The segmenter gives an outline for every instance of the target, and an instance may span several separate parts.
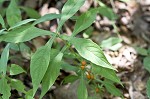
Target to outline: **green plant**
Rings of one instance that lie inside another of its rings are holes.
[[[150,48],[147,50],[143,48],[139,47],[135,47],[136,50],[139,54],[144,56],[143,63],[145,69],[150,73]],[[150,77],[149,80],[148,79],[146,87],[147,93],[148,98],[150,98]]]
[[[111,20],[115,20],[116,16],[111,9],[104,5],[100,7],[93,8],[77,17],[74,29],[71,36],[68,36],[64,34],[60,34],[60,30],[61,30],[64,23],[68,20],[74,16],[74,15],[84,3],[86,0],[68,0],[65,4],[62,9],[61,14],[47,14],[41,17],[40,16],[36,17],[32,15],[30,15],[33,10],[28,9],[24,7],[20,7],[16,4],[15,0],[11,0],[9,5],[6,11],[6,15],[7,23],[5,23],[3,18],[4,17],[0,16],[0,21],[2,28],[0,31],[0,42],[7,42],[6,46],[3,50],[0,61],[0,92],[2,95],[0,98],[7,99],[11,96],[11,88],[15,88],[19,92],[25,93],[25,99],[33,99],[34,96],[40,84],[42,86],[40,98],[41,99],[51,87],[55,82],[60,73],[60,69],[72,70],[76,72],[76,75],[71,75],[65,78],[63,82],[66,83],[74,82],[76,80],[80,80],[77,92],[78,99],[87,99],[88,97],[87,85],[92,86],[93,90],[97,93],[102,92],[104,88],[108,90],[108,92],[116,96],[121,96],[122,98],[122,93],[115,87],[114,83],[121,84],[121,83],[115,72],[116,69],[108,62],[100,46],[95,43],[89,39],[80,38],[74,37],[79,33],[86,29],[93,23],[95,19],[97,14],[100,14],[107,17]],[[7,63],[9,59],[9,50],[12,49],[23,51],[24,48],[29,50],[27,46],[23,42],[29,41],[34,38],[39,36],[43,36],[46,35],[52,36],[45,45],[41,47],[31,56],[30,69],[31,78],[32,78],[33,89],[27,91],[23,83],[19,80],[11,78],[9,75],[17,75],[21,73],[28,73],[19,66],[15,64],[11,64],[7,68]],[[34,26],[45,21],[52,20],[54,19],[59,19],[58,27],[56,32],[52,32],[45,30],[40,29]],[[51,48],[56,38],[62,39],[65,43],[64,47],[60,51],[60,49]],[[63,57],[71,57],[74,59],[78,59],[81,63],[74,64],[75,66],[70,65],[63,60]],[[35,19],[30,19],[22,20],[20,8],[26,11],[29,16],[33,18]],[[73,50],[72,45],[75,47],[76,51]],[[86,74],[88,74],[88,79],[86,78]],[[88,63],[89,67],[86,66]],[[99,78],[104,78],[102,79]]]

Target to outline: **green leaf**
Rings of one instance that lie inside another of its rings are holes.
[[[135,51],[136,50],[138,54],[145,56],[149,55],[148,54],[148,51],[146,49],[139,47],[135,47]]]
[[[150,56],[150,46],[147,51]]]
[[[90,26],[94,21],[96,17],[97,13],[97,9],[91,9],[91,10],[84,13],[78,18],[74,28],[74,30],[72,34],[72,36],[78,35],[77,34]]]
[[[31,89],[27,91],[25,95],[25,99],[35,99],[32,97],[33,93],[33,89]]]
[[[75,75],[70,75],[66,77],[65,77],[63,81],[63,84],[71,83],[78,79],[79,77]]]
[[[118,96],[122,96],[122,94],[120,90],[116,88],[112,82],[106,79],[105,79],[103,83],[108,92],[112,94],[113,95]]]
[[[99,7],[98,9],[100,14],[103,16],[107,17],[108,19],[113,20],[117,19],[117,15],[114,13],[112,9],[106,6],[102,6],[104,7]]]
[[[28,26],[22,26],[18,28],[8,32],[8,33],[1,36],[0,37],[0,43],[2,41],[16,43],[28,41],[36,37],[46,35],[53,35],[53,33],[49,31],[43,30],[30,25],[26,25]]]
[[[122,39],[115,37],[111,37],[107,39],[102,41],[100,46],[103,48],[109,48],[117,44],[122,42]]]
[[[7,79],[6,78],[2,78],[1,80],[0,78],[0,93],[2,94],[2,98],[5,99],[9,99],[9,98],[11,95],[10,91],[11,91],[10,85],[7,83]]]
[[[77,95],[78,99],[87,99],[88,95],[87,88],[86,89],[86,84],[83,77],[81,77],[79,85],[77,91]]]
[[[3,72],[3,75],[6,75],[7,65],[8,60],[9,56],[9,45],[11,44],[7,44],[3,51],[1,55],[0,66],[0,72]]]
[[[129,2],[131,0],[118,0],[124,2]]]
[[[75,71],[79,70],[78,67],[74,66],[71,65],[66,62],[62,61],[61,63],[61,67],[63,70],[70,71]]]
[[[46,72],[42,81],[42,92],[40,98],[41,99],[46,93],[54,83],[59,75],[61,67],[61,62],[63,55],[64,54],[60,52],[50,63]]]
[[[143,64],[145,69],[150,73],[150,56],[148,56],[144,58]]]
[[[20,21],[21,21],[21,12],[17,5],[15,0],[11,0],[9,5],[6,11],[6,18],[9,25],[10,26],[12,26]]]
[[[111,47],[108,48],[113,51],[117,51],[119,49],[123,46],[121,43],[119,43]]]
[[[0,35],[5,34],[5,32],[6,34],[5,29],[1,29],[0,31]]]
[[[2,28],[6,28],[5,25],[5,23],[2,16],[1,15],[0,13],[0,23],[2,26]]]
[[[61,31],[60,30],[65,21],[72,17],[79,9],[83,4],[84,4],[85,0],[67,0],[67,1],[63,7],[62,9],[62,13],[59,25],[58,24],[58,28],[57,31]]]
[[[51,38],[47,43],[45,46],[43,46],[36,51],[31,58],[30,67],[30,72],[32,80],[33,88],[33,96],[35,95],[36,91],[37,90],[39,85],[43,78],[48,68],[48,67],[50,60],[50,53],[52,44],[54,40],[54,38]]]
[[[24,72],[26,73],[26,71],[25,70],[21,68],[21,66],[15,64],[11,64],[10,71],[10,75],[17,75]]]
[[[0,3],[2,3],[6,0],[0,0]]]
[[[83,36],[85,38],[89,38],[92,34],[94,29],[91,25],[89,28],[84,31]]]
[[[30,46],[29,48],[25,43],[21,43],[17,44],[15,43],[11,43],[10,45],[10,49],[12,49],[16,51],[26,52],[30,53],[28,52],[31,52]]]
[[[113,81],[118,83],[121,84],[120,80],[117,76],[114,70],[112,70],[107,68],[99,67],[101,66],[92,65],[92,67],[93,73],[101,75],[101,76]]]
[[[36,20],[33,24],[34,25],[39,24],[39,23],[51,20],[58,18],[62,17],[61,16],[61,14],[55,14],[51,13],[53,14],[47,14]]]
[[[150,97],[150,78],[147,82],[146,87],[146,89],[147,93],[149,99]]]
[[[15,88],[18,92],[22,92],[25,93],[26,91],[25,90],[25,86],[22,81],[15,79],[11,79],[10,86],[11,84],[11,87]]]
[[[82,57],[86,59],[99,66],[103,66],[102,67],[115,70],[115,68],[111,66],[111,65],[107,60],[101,48],[95,43],[91,40],[87,39],[77,38],[73,37],[75,38],[72,38],[68,41],[71,43],[75,46],[75,48]]]
[[[27,19],[22,21],[21,21],[15,24],[8,29],[9,30],[16,28],[23,25],[36,20],[37,19]]]
[[[25,7],[21,6],[20,8],[25,11],[30,18],[32,18],[37,19],[41,17],[39,13],[35,10],[33,8]]]

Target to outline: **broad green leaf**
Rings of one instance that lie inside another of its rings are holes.
[[[11,87],[15,88],[18,92],[22,92],[25,93],[25,86],[22,81],[15,79],[11,79],[10,84]]]
[[[1,15],[0,13],[0,23],[2,26],[2,28],[6,28],[5,25],[5,23],[2,16]]]
[[[91,40],[87,39],[77,38],[73,37],[75,38],[72,38],[68,41],[71,43],[75,46],[75,48],[82,57],[86,59],[99,66],[103,66],[102,67],[115,70],[107,60],[101,48],[95,43]]]
[[[10,85],[7,83],[7,79],[6,78],[2,78],[1,80],[0,78],[0,93],[2,94],[2,98],[5,99],[9,99],[9,98],[11,95],[10,91],[11,91]]]
[[[11,0],[9,5],[6,11],[6,15],[7,21],[9,25],[9,26],[13,26],[14,25],[20,21],[21,21],[21,12],[16,3],[16,0]]]
[[[88,98],[88,94],[86,86],[86,84],[83,77],[81,77],[79,85],[77,91],[77,95],[78,99],[87,99]]]
[[[35,95],[36,91],[37,90],[39,85],[43,78],[47,70],[50,60],[50,53],[52,44],[54,40],[54,38],[51,38],[47,43],[45,46],[43,46],[36,51],[31,58],[30,67],[30,72],[32,80],[33,88],[33,96]]]
[[[36,37],[46,35],[53,35],[53,33],[49,31],[43,30],[30,25],[26,25],[28,26],[22,26],[18,28],[8,32],[8,33],[1,36],[0,37],[0,43],[2,41],[15,43],[24,42],[28,41]]]
[[[150,78],[147,82],[146,89],[148,98],[150,98]]]
[[[146,49],[139,47],[135,47],[135,51],[136,50],[138,54],[145,56],[149,55],[148,54],[148,51]]]
[[[108,48],[113,46],[117,44],[122,42],[122,39],[115,37],[111,37],[107,39],[102,41],[100,46],[103,48]]]
[[[1,55],[0,66],[0,72],[3,72],[3,75],[6,75],[7,65],[8,60],[9,56],[9,45],[11,44],[7,44],[3,51]]]
[[[84,13],[78,18],[74,28],[74,30],[72,34],[72,36],[78,35],[77,34],[90,26],[94,21],[96,17],[97,13],[97,9],[91,9],[91,10]]]
[[[62,17],[61,16],[61,14],[55,14],[51,13],[53,14],[47,14],[36,20],[33,24],[34,25],[39,24],[39,23],[51,20],[58,18]]]
[[[150,73],[150,56],[148,56],[144,58],[143,64],[145,69]]]
[[[117,76],[114,70],[102,67],[94,65],[92,65],[92,67],[93,73],[101,75],[101,76],[113,81],[118,83],[121,84],[120,80]]]
[[[16,28],[23,25],[36,20],[37,19],[27,19],[22,21],[21,21],[15,24],[8,29],[9,30]]]
[[[63,55],[64,54],[60,52],[50,63],[46,72],[42,81],[42,90],[40,98],[41,99],[46,93],[54,83],[59,75],[61,67],[61,62]]]
[[[67,0],[67,1],[64,6],[63,5],[62,12],[60,22],[58,26],[58,27],[57,31],[61,31],[60,30],[65,21],[72,17],[79,9],[83,4],[84,4],[85,0]]]
[[[105,79],[103,83],[108,92],[112,94],[113,95],[118,96],[122,96],[122,94],[120,90],[116,88],[112,82],[106,79]]]
[[[21,6],[20,8],[25,11],[27,15],[31,18],[37,19],[41,17],[39,13],[35,10],[33,8],[25,7]]]
[[[71,83],[78,79],[79,77],[75,75],[70,75],[66,77],[65,77],[63,81],[63,84]]]
[[[63,70],[70,71],[77,71],[78,69],[78,67],[74,66],[71,65],[66,62],[62,61],[61,63],[61,67]]]
[[[10,71],[10,75],[17,75],[24,72],[26,73],[27,72],[23,69],[22,68],[21,66],[15,64],[11,64]]]
[[[117,15],[114,13],[112,9],[106,6],[102,6],[104,7],[100,7],[98,8],[99,12],[101,15],[106,17],[111,20],[117,19]]]

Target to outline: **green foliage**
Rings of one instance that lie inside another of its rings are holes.
[[[1,36],[0,37],[0,41],[2,41],[16,43],[28,41],[36,37],[46,35],[53,35],[53,33],[49,31],[40,29],[30,25],[24,25],[26,26],[22,26],[18,28],[14,29],[11,31],[9,31],[5,34]]]
[[[63,84],[72,83],[78,79],[79,77],[74,75],[70,75],[64,78],[66,79],[63,80]]]
[[[52,44],[54,39],[50,39],[52,40],[49,40],[45,46],[43,46],[37,50],[34,54],[31,59],[30,67],[30,71],[33,85],[33,97],[34,95],[35,94],[37,89],[38,89],[38,87],[44,76],[47,70],[49,64],[50,58],[50,52]]]
[[[0,14],[0,23],[2,26],[2,28],[6,28],[5,23],[2,16]]]
[[[148,54],[148,51],[146,49],[139,47],[135,47],[135,51],[136,50],[138,54],[145,56],[149,55]]]
[[[102,67],[111,69],[115,70],[107,60],[103,53],[102,49],[95,43],[92,41],[87,39],[77,38],[73,37],[75,38],[72,38],[68,41],[71,43],[75,46],[75,48],[82,57],[86,59],[99,66],[103,66]]]
[[[102,48],[107,48],[112,49],[110,48],[117,44],[122,42],[122,39],[115,37],[111,37],[107,39],[102,41],[100,45]]]
[[[17,75],[21,73],[26,72],[26,71],[22,69],[19,65],[13,64],[11,64],[10,71],[10,75]]]
[[[119,89],[116,88],[112,82],[106,79],[105,79],[103,83],[106,88],[108,91],[109,92],[113,95],[118,96],[122,96],[122,94]]]
[[[21,92],[25,93],[26,91],[25,90],[25,86],[22,82],[22,81],[15,79],[11,79],[10,86],[14,88],[19,92]]]
[[[34,25],[39,24],[39,23],[51,20],[58,18],[62,17],[61,16],[61,14],[47,14],[38,19],[32,24]]]
[[[52,86],[59,75],[61,66],[61,62],[63,55],[64,54],[60,52],[50,63],[50,65],[49,65],[47,70],[42,81],[42,88],[41,99],[45,94],[50,88]],[[51,77],[48,76],[51,75]]]
[[[78,99],[85,99],[89,98],[88,96],[87,85],[93,87],[102,86],[98,88],[105,88],[112,94],[116,96],[121,96],[121,92],[115,87],[114,83],[122,84],[121,83],[115,72],[116,69],[109,63],[100,47],[108,48],[121,42],[122,40],[118,38],[111,38],[101,43],[101,47],[95,43],[91,39],[77,38],[75,36],[86,29],[88,29],[85,31],[89,36],[94,29],[90,27],[95,20],[97,14],[101,14],[101,15],[106,17],[111,20],[113,20],[117,18],[112,9],[103,4],[103,6],[97,8],[93,8],[79,16],[73,16],[80,8],[84,4],[85,0],[68,0],[64,5],[60,14],[47,14],[41,17],[38,12],[31,8],[25,7],[23,6],[19,7],[15,0],[11,0],[9,5],[6,11],[6,17],[7,23],[5,23],[2,13],[0,16],[0,23],[2,28],[0,31],[0,42],[4,42],[8,43],[3,50],[1,55],[0,66],[0,91],[3,99],[9,99],[10,95],[11,88],[15,89],[19,92],[23,93],[26,99],[33,99],[39,86],[42,85],[40,99],[45,95],[55,82],[60,73],[60,69],[67,71],[72,71],[76,72],[76,75],[70,75],[64,79],[62,84],[72,83],[79,80],[79,85],[77,89],[77,95]],[[31,57],[30,66],[30,73],[32,81],[33,88],[27,91],[25,86],[21,80],[14,79],[12,75],[17,75],[26,72],[26,71],[16,64],[12,64],[8,69],[7,67],[7,63],[9,59],[9,49],[14,49],[12,50],[24,52],[24,51],[31,52],[30,48],[24,43],[33,39],[39,36],[43,36],[47,35],[51,37],[45,45],[37,49]],[[46,30],[41,29],[36,27],[36,25],[46,21],[54,20],[52,19],[59,19],[58,24],[57,31],[53,33],[53,32]],[[71,36],[60,35],[60,31],[65,22],[70,19],[76,20],[75,26],[73,32]],[[52,46],[56,38],[62,39],[65,43],[64,47],[60,50],[61,49],[53,49]],[[22,10],[26,12],[26,14],[30,17],[29,19],[21,20],[21,14]],[[86,61],[90,68],[88,68],[84,65],[81,67],[78,62],[82,62],[82,59]],[[67,58],[73,60],[73,64],[70,64],[64,61]],[[99,78],[110,79],[108,80],[102,80]],[[75,47],[76,51],[74,51],[72,45]],[[146,65],[146,69],[150,67]]]
[[[37,19],[41,17],[39,13],[35,10],[33,8],[25,7],[20,7],[21,9],[25,11],[30,18],[32,18]]]
[[[6,75],[7,65],[9,54],[9,45],[11,44],[7,44],[7,45],[4,49],[1,55],[0,64],[0,74],[2,71],[3,75]]]
[[[92,68],[94,73],[102,76],[103,77],[104,77],[108,79],[117,83],[120,83],[121,85],[120,79],[119,79],[114,71],[110,69],[104,68],[99,66],[93,65]]]
[[[90,26],[94,21],[96,17],[97,13],[97,10],[95,9],[91,9],[93,10],[87,11],[87,12],[82,14],[77,20],[75,25],[74,30],[72,34],[72,36],[74,36],[78,34],[80,32],[84,30]]]
[[[10,85],[7,83],[7,79],[5,78],[1,78],[0,81],[0,93],[2,94],[2,98],[5,99],[9,99],[9,98],[11,95],[10,91],[11,91]]]
[[[129,2],[129,0],[121,0],[119,1],[125,2]]]
[[[12,26],[18,22],[22,21],[21,20],[21,12],[18,6],[17,5],[15,0],[11,0],[11,1],[6,11],[6,15],[7,21],[10,27],[11,26]]]
[[[138,47],[138,51],[137,52],[141,55],[147,56],[143,59],[143,64],[145,69],[150,73],[150,50],[149,49],[147,50],[143,48]],[[150,99],[150,78],[147,82],[146,88],[147,94],[147,95]]]
[[[143,64],[146,70],[150,72],[150,56],[148,56],[144,58]]]
[[[148,89],[146,89],[147,91],[148,98],[150,98],[150,78],[147,82],[146,88]]]
[[[85,81],[84,82],[84,78],[82,74],[79,84],[77,91],[77,93],[78,99],[87,99],[88,98],[88,94]]]
[[[65,4],[62,9],[62,12],[60,22],[58,26],[57,30],[60,31],[60,29],[64,23],[64,22],[70,18],[78,11],[80,7],[84,4],[85,0],[68,0]]]
[[[28,23],[36,20],[37,19],[27,19],[22,21],[21,21],[12,26],[7,30],[10,30],[16,28]]]
[[[99,14],[100,14],[106,17],[111,20],[115,20],[117,17],[117,16],[113,11],[112,9],[106,6],[103,6],[98,8],[99,12]]]

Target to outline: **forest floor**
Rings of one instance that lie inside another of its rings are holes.
[[[109,62],[118,70],[117,74],[120,78],[125,88],[119,88],[123,93],[125,99],[148,99],[146,95],[146,82],[150,76],[148,72],[144,69],[143,62],[144,55],[140,55],[135,49],[135,47],[140,47],[148,49],[150,46],[150,29],[148,29],[149,24],[150,20],[150,16],[148,17],[144,17],[145,13],[150,12],[150,6],[150,0],[141,0],[140,4],[133,0],[128,0],[130,1],[125,3],[118,0],[115,0],[112,2],[106,0],[102,0],[107,6],[111,7],[118,16],[118,18],[115,22],[118,28],[113,28],[112,22],[105,17],[98,15],[95,22],[92,26],[94,28],[92,32],[89,37],[95,42],[99,44],[102,41],[110,37],[120,37],[123,41],[118,44],[118,49],[114,51],[115,50],[104,49],[104,52]],[[62,7],[66,0],[24,0],[20,0],[22,5],[36,9],[42,16],[48,13],[59,13]],[[68,94],[72,94],[74,89],[75,85],[63,85],[59,86],[62,79],[70,73],[66,71],[62,71],[56,83],[43,99],[73,99],[72,95],[68,96]],[[24,66],[26,69],[29,65],[29,58],[27,52],[21,53],[12,52],[10,53],[14,55],[19,58],[10,60],[11,63],[15,63]],[[43,37],[38,37],[27,43],[34,52],[38,48],[46,43],[47,38]],[[57,19],[49,22],[45,22],[37,26],[51,31],[55,31],[57,26]],[[81,8],[78,14],[82,13],[86,11],[91,7],[96,7],[97,3],[92,0],[86,0],[86,4]],[[18,78],[24,82],[24,84],[30,88],[32,86],[31,83],[30,74],[20,75],[14,78]],[[74,22],[69,21],[65,23],[63,29],[64,33],[70,35],[72,32],[74,26]],[[121,99],[118,97],[114,97],[110,95],[106,94],[102,99]],[[15,93],[17,92],[12,90],[13,96],[12,94],[11,99],[15,99],[20,95]],[[62,40],[56,39],[61,44]],[[87,37],[81,34],[80,37]],[[68,86],[71,87],[72,88],[68,88]],[[3,46],[1,43],[1,47]],[[37,95],[38,98],[38,92]]]

